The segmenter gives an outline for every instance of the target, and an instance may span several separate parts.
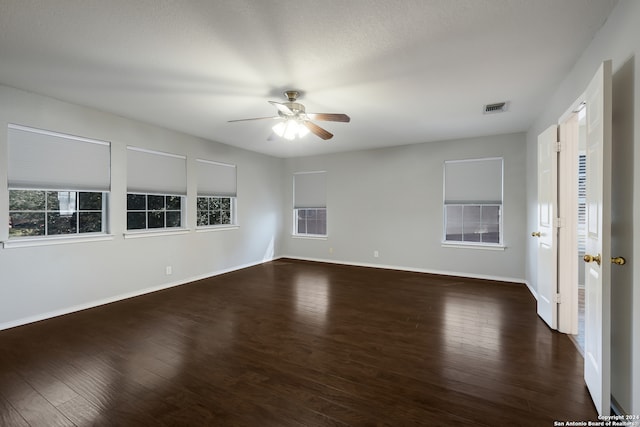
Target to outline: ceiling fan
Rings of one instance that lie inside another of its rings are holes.
[[[278,116],[231,120],[227,122],[236,122],[273,119],[281,120],[271,128],[275,134],[286,139],[290,140],[307,135],[310,132],[325,140],[331,139],[333,134],[312,122],[312,120],[343,122],[350,122],[350,118],[347,114],[333,113],[306,113],[304,105],[296,102],[300,92],[291,90],[283,92],[288,101],[283,103],[272,101],[267,101],[277,108]]]

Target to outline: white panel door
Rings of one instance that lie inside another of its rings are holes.
[[[538,219],[537,230],[532,233],[533,237],[537,238],[537,291],[538,295],[537,310],[539,316],[553,329],[557,329],[557,304],[556,300],[557,290],[557,230],[554,223],[557,216],[557,174],[558,154],[556,149],[558,132],[555,124],[538,136]]]
[[[611,61],[607,61],[602,64],[585,92],[587,145],[586,152],[586,224],[585,287],[585,380],[597,410],[602,415],[610,414],[610,280],[611,256],[610,249],[611,171]]]

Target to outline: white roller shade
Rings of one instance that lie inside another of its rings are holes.
[[[186,158],[185,156],[143,149],[129,146],[127,149],[127,191],[135,193],[147,193],[181,195],[186,195],[187,184],[186,175]]]
[[[235,165],[220,163],[201,159],[197,159],[197,192],[199,196],[209,196],[232,197],[236,197],[237,191],[237,182],[236,173],[237,169]]]
[[[10,124],[8,128],[8,187],[15,189],[40,189],[90,191],[110,191],[110,143],[91,139]]]
[[[486,159],[480,159],[456,161],[446,161],[444,165],[444,192],[445,204],[469,203],[488,204],[502,204],[503,180],[503,158],[488,158]]]
[[[326,172],[302,172],[294,174],[294,209],[307,208],[326,208]]]

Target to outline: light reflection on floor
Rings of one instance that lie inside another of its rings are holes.
[[[330,299],[330,286],[327,277],[322,275],[315,276],[305,274],[297,277],[295,283],[295,292],[296,314],[304,323],[321,329],[325,327]]]
[[[473,352],[477,352],[493,354],[498,360],[501,356],[502,346],[501,332],[502,318],[498,313],[490,318],[481,317],[481,313],[491,312],[500,313],[499,306],[487,300],[481,311],[473,301],[464,298],[448,297],[445,302],[443,314],[443,325],[444,341],[447,351],[459,353],[465,355]],[[461,326],[464,326],[464,333],[461,333]],[[492,305],[497,306],[492,309]]]

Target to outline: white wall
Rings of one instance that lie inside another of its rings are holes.
[[[293,172],[327,170],[327,192],[328,238],[324,240],[297,238],[292,237],[292,202],[291,191],[286,193],[283,209],[285,222],[282,240],[283,254],[287,256],[363,265],[387,266],[396,268],[524,282],[525,217],[525,134],[511,134],[343,153],[286,160],[284,187],[291,189]],[[507,248],[503,251],[442,247],[443,207],[443,161],[450,160],[481,158],[485,157],[504,157],[504,241]],[[372,256],[376,249],[379,253],[379,259]]]
[[[185,282],[268,260],[280,255],[462,275],[512,281],[524,281],[524,255],[525,181],[521,172],[525,166],[524,134],[505,135],[294,159],[276,159],[12,88],[0,85],[0,128],[13,123],[112,142],[112,184],[109,206],[111,240],[105,241],[0,249],[0,330],[5,328]],[[484,157],[505,157],[504,233],[506,250],[498,251],[442,247],[442,168],[445,160]],[[131,145],[186,155],[188,164],[187,233],[131,239],[123,236],[126,229],[126,145]],[[238,229],[211,232],[194,232],[196,187],[194,162],[197,157],[238,164]],[[329,239],[325,240],[292,239],[292,173],[299,170],[328,170]],[[0,223],[8,223],[8,195],[6,183],[7,134],[0,131]],[[8,228],[0,227],[0,241],[8,238]],[[165,275],[165,266],[172,266],[172,276]],[[373,258],[373,250],[379,251],[381,257]]]
[[[623,256],[630,261],[625,267],[612,267],[612,395],[626,413],[640,414],[640,269],[635,268],[634,255],[640,252],[640,169],[633,166],[640,164],[640,121],[638,117],[640,94],[638,82],[640,75],[636,58],[640,51],[640,1],[626,0],[618,4],[604,25],[559,87],[527,134],[527,194],[528,230],[535,229],[537,182],[536,177],[537,135],[558,119],[582,93],[603,60],[611,59],[613,63],[613,128],[612,255]],[[526,270],[527,281],[535,288],[536,280],[536,257],[535,242],[531,239],[527,245]]]
[[[13,123],[112,142],[112,187],[109,210],[112,240],[106,241],[19,248],[0,249],[0,329],[172,285],[269,260],[278,252],[278,238],[281,226],[282,186],[281,160],[193,137],[90,109],[0,85],[0,130],[0,179],[0,224],[8,224],[7,159],[7,124]],[[188,164],[188,205],[187,220],[190,230],[187,234],[126,239],[122,235],[126,228],[126,145],[131,145],[186,155]],[[194,163],[196,158],[203,158],[237,165],[238,209],[239,228],[212,232],[194,232],[196,187]],[[0,241],[7,239],[8,227],[0,227]],[[172,266],[172,275],[165,275],[165,266]]]

